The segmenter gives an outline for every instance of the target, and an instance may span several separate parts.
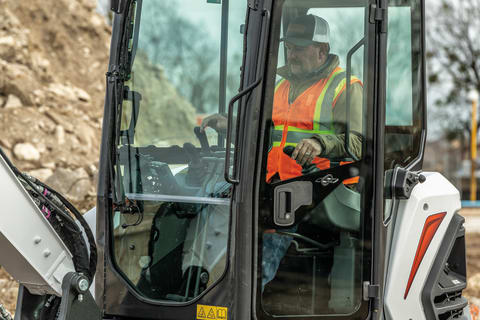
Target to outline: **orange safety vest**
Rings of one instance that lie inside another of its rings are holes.
[[[290,85],[289,81],[282,79],[276,86],[275,90],[272,117],[274,128],[271,134],[271,144],[267,162],[267,176],[265,180],[269,181],[277,172],[281,180],[287,180],[301,175],[302,167],[282,151],[285,146],[296,146],[301,140],[310,138],[314,135],[330,135],[335,134],[333,127],[333,109],[339,97],[346,89],[346,82],[345,71],[338,66],[327,78],[316,82],[297,97],[293,103],[289,104],[288,100]],[[321,171],[330,168],[330,161],[326,158],[317,157],[312,161]],[[345,185],[358,182],[358,177],[344,180]],[[362,83],[357,77],[351,77],[351,83]]]

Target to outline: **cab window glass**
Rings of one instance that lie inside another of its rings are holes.
[[[423,99],[422,72],[422,45],[421,32],[417,32],[421,25],[421,17],[420,2],[415,0],[391,0],[389,4],[389,15],[387,49],[387,80],[386,103],[385,136],[385,183],[390,184],[396,167],[406,167],[415,163],[419,156],[421,151],[422,134],[424,133],[423,114],[424,103]],[[387,192],[385,202],[385,222],[389,221],[392,211],[396,209],[395,202],[391,198],[390,185],[385,185]]]
[[[136,293],[144,298],[161,302],[186,302],[196,298],[219,281],[226,269],[230,215],[231,186],[224,179],[225,148],[222,136],[212,129],[200,130],[199,125],[207,115],[224,112],[225,103],[238,91],[243,37],[239,31],[244,19],[246,3],[183,1],[144,0],[131,2],[131,39],[126,42],[131,56],[135,51],[135,58],[124,87],[121,124],[115,154],[115,165],[112,170],[116,177],[114,184],[115,204],[112,217],[114,260],[117,270]]]
[[[389,14],[387,52],[387,77],[385,139],[385,168],[389,169],[399,166],[405,167],[416,159],[420,152],[423,126],[423,106],[424,102],[422,96],[422,54],[421,37],[419,32],[415,32],[414,28],[421,28],[420,18],[419,1],[411,0],[395,0],[389,2]]]
[[[259,249],[258,261],[259,313],[260,318],[280,317],[299,318],[314,316],[364,315],[366,310],[362,298],[362,282],[369,265],[363,258],[365,247],[364,220],[365,200],[368,196],[363,187],[367,173],[360,169],[365,149],[366,96],[368,65],[368,23],[365,19],[368,9],[368,2],[354,1],[333,6],[327,1],[285,1],[277,10],[279,25],[276,30],[278,49],[273,45],[276,56],[276,65],[270,67],[273,85],[267,101],[269,108],[264,108],[270,135],[264,146],[264,174],[260,192]]]

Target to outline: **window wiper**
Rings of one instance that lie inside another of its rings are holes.
[[[114,204],[117,208],[124,207],[125,203],[126,203],[124,190],[122,180],[118,147],[120,138],[122,103],[123,94],[119,98],[119,86],[123,84],[125,76],[121,66],[117,65],[113,65],[111,71],[107,72],[107,83],[108,93],[112,93],[113,97],[111,98],[113,109],[111,122],[113,122],[112,129],[110,133],[109,141],[111,141],[110,160],[109,166],[110,174],[110,183],[113,190],[112,195]],[[111,101],[110,100],[107,96],[107,101]]]
[[[119,145],[123,136],[121,128],[122,112],[122,106],[125,96],[123,92],[123,84],[125,80],[125,75],[122,66],[112,66],[112,71],[107,72],[107,80],[108,92],[113,91],[113,97],[111,105],[113,105],[113,114],[112,119],[114,124],[110,133],[109,139],[111,143],[109,171],[110,169],[110,184],[112,187],[112,193],[113,203],[116,209],[122,213],[131,214],[141,213],[141,211],[137,203],[128,199],[125,192],[124,187],[121,166]],[[139,222],[132,225],[138,225],[141,221],[143,217],[139,217]],[[128,136],[129,131],[126,132],[126,140],[129,141]],[[130,163],[127,168],[131,168]],[[130,157],[128,157],[128,161],[130,162]],[[131,144],[127,144],[128,148]]]
[[[127,69],[130,75],[135,58],[138,45],[139,34],[140,28],[141,14],[142,10],[143,0],[136,0],[134,3],[134,8],[133,8],[135,12],[134,16],[129,18],[131,24],[128,30],[129,33],[127,38],[130,40],[129,44],[128,53],[129,51]]]
[[[129,91],[124,95],[123,88],[125,81],[129,80],[137,48],[141,14],[142,0],[137,0],[132,3],[130,12],[128,13],[126,31],[120,51],[120,63],[117,65],[113,65],[111,70],[107,74],[107,80],[108,92],[113,92],[113,97],[112,101],[113,109],[113,124],[110,139],[112,142],[110,153],[110,182],[113,190],[112,194],[113,202],[117,210],[123,213],[135,214],[141,211],[136,203],[128,200],[125,194],[118,145],[119,147],[122,137],[126,138],[127,142],[133,136],[134,130],[138,116],[138,107],[136,104],[142,98]],[[128,131],[123,133],[121,129],[121,124],[123,109],[123,101],[125,97],[132,100],[132,122]],[[130,163],[130,156],[128,160]]]

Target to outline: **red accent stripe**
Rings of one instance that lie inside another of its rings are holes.
[[[427,250],[439,226],[443,220],[447,212],[443,212],[436,214],[430,216],[426,219],[422,233],[419,242],[414,260],[412,266],[406,289],[404,295],[404,300],[407,297],[413,281],[420,265]]]

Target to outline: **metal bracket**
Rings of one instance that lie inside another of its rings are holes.
[[[106,72],[106,76],[108,81],[114,83],[112,82],[119,81],[123,81],[128,80],[127,74],[125,72],[123,67],[119,65],[112,65],[111,67],[111,71]]]
[[[259,0],[249,0],[248,3],[248,7],[253,10],[258,10],[259,2]]]
[[[383,8],[379,8],[375,5],[377,4],[371,4],[370,9],[370,10],[369,20],[372,24],[379,21],[385,21],[387,17],[387,9]]]
[[[65,320],[102,320],[101,312],[89,290],[89,280],[84,276],[75,272],[69,272],[64,277],[62,283],[62,297],[57,312],[55,308],[51,309],[57,314],[54,318],[47,315],[48,319]],[[50,303],[48,298],[55,296],[36,295],[32,294],[22,285],[20,285],[18,294],[17,307],[14,320],[29,319],[37,319],[40,311]]]
[[[393,187],[394,191],[394,196],[398,199],[409,199],[413,189],[418,183],[422,183],[426,181],[426,179],[424,175],[406,170],[402,168],[398,168],[396,171],[396,174]]]
[[[380,292],[380,286],[378,285],[371,285],[369,281],[365,281],[363,284],[363,298],[366,302],[367,301],[374,298],[379,298]]]
[[[126,7],[126,2],[128,1],[122,0],[111,0],[111,9],[114,13],[119,14],[123,13]]]
[[[62,297],[57,320],[80,320],[84,319],[95,320],[100,320],[102,319],[100,310],[92,296],[89,290],[89,283],[85,276],[74,272],[70,272],[64,278],[62,284]]]

